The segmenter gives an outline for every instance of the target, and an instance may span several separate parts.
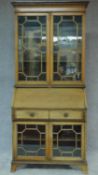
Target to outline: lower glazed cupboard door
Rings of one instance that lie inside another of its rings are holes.
[[[21,122],[17,122],[19,123],[14,123],[14,129],[15,137],[13,138],[13,142],[15,149],[15,159],[20,160],[44,160],[46,156],[47,152],[46,145],[46,140],[47,140],[46,136],[47,130],[47,126],[43,123],[39,123],[25,122],[27,123]]]
[[[85,142],[84,133],[84,125],[82,124],[71,123],[67,124],[61,123],[57,124],[53,123],[55,124],[52,124],[52,148],[53,146],[52,153],[52,159],[57,160],[79,160],[84,158],[84,146]]]

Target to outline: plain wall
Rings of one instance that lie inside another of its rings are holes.
[[[11,5],[10,0],[0,0],[0,151],[5,150],[5,152],[11,150],[12,145],[11,144],[11,137],[12,133],[11,131],[12,127],[11,118],[11,106],[13,91],[14,82],[15,74],[15,70],[14,41],[14,13],[13,8]],[[98,129],[98,0],[91,0],[91,1],[87,9],[86,18],[86,89],[88,106],[87,119],[87,123],[88,127],[87,131],[88,141],[88,150],[93,151],[93,150],[98,148],[98,135],[97,137]]]

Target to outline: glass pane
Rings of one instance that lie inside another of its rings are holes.
[[[54,60],[53,67],[53,79],[56,80],[60,80],[64,81],[69,80],[81,80],[81,66],[82,48],[82,16],[54,16],[53,21],[54,28],[53,45],[53,56]]]
[[[53,128],[53,156],[62,157],[81,157],[81,133],[82,135],[81,130],[81,126],[79,125],[54,125]]]
[[[46,16],[19,16],[18,19],[18,39],[19,37],[18,44],[18,50],[19,64],[18,62],[19,68],[19,72],[18,74],[19,80],[26,80],[45,81],[46,79]]]
[[[45,136],[45,126],[43,125],[37,125],[29,124],[31,125],[27,124],[29,125],[22,124],[18,124],[20,125],[17,125],[17,154],[20,156],[45,156],[45,141],[46,143]]]

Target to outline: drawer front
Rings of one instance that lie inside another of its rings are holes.
[[[39,118],[44,119],[48,119],[48,111],[42,110],[16,110],[15,117],[18,119],[41,119]]]
[[[54,111],[51,111],[50,114],[50,119],[60,119],[58,120],[63,119],[67,120],[70,119],[75,119],[80,120],[78,119],[82,120],[84,118],[83,113],[83,111],[77,111],[63,110],[60,111],[58,110]]]

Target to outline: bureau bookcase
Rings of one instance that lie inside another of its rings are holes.
[[[16,77],[12,107],[12,143],[13,151],[11,169],[14,172],[18,166],[28,164],[62,164],[80,168],[86,175],[88,171],[86,157],[86,132],[87,118],[86,113],[87,109],[85,89],[85,13],[88,2],[64,2],[62,1],[58,2],[54,1],[50,2],[41,1],[14,1],[13,4],[15,12],[15,37]]]

